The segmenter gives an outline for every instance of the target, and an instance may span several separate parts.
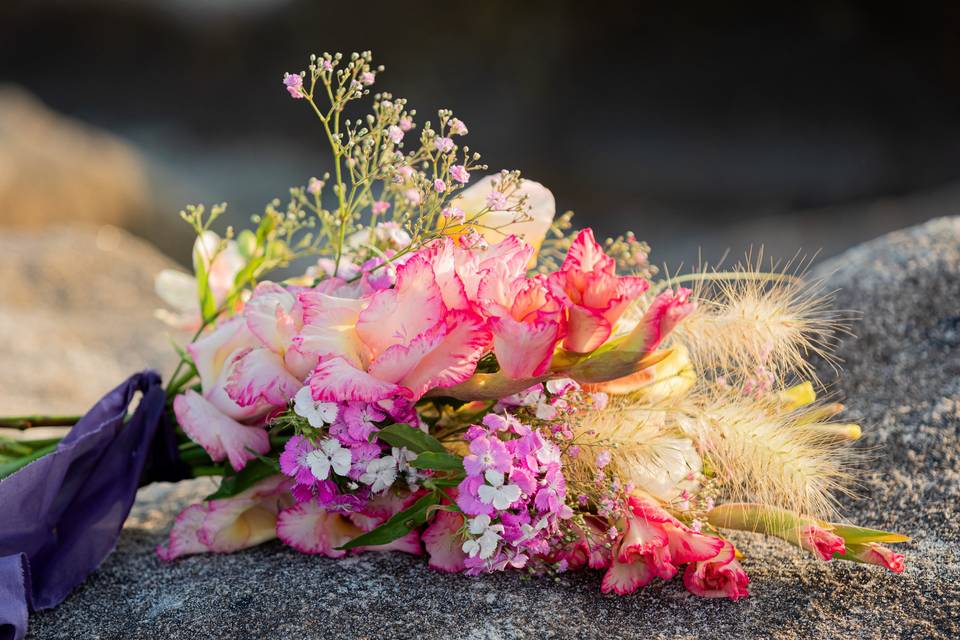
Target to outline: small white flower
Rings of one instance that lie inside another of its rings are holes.
[[[491,524],[490,515],[482,514],[475,517],[468,522],[468,532],[477,538],[466,540],[462,546],[462,551],[472,558],[478,556],[482,559],[487,559],[493,556],[499,543],[504,527],[500,524]]]
[[[510,484],[504,485],[504,477],[502,473],[492,470],[488,470],[485,474],[486,481],[490,484],[481,485],[478,489],[478,496],[481,502],[492,505],[496,510],[503,510],[507,508],[521,497],[521,490],[518,485]]]
[[[397,465],[396,460],[392,455],[369,461],[366,467],[366,471],[360,476],[359,480],[365,484],[370,485],[372,493],[381,493],[390,487],[395,482],[397,475]]]
[[[328,424],[332,423],[336,420],[338,412],[338,408],[336,403],[324,402],[318,402],[313,399],[310,386],[304,386],[296,394],[294,400],[294,412],[301,417],[306,418],[311,426],[315,428],[321,428]]]
[[[334,439],[326,439],[320,443],[320,447],[307,454],[305,460],[313,475],[320,480],[326,480],[332,471],[337,474],[343,476],[349,471],[352,460],[352,452],[342,446],[340,442]]]

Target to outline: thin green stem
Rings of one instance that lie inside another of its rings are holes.
[[[29,416],[20,416],[0,417],[0,427],[18,429],[27,429],[35,427],[50,426],[73,426],[83,416],[62,416],[40,415],[33,415]]]

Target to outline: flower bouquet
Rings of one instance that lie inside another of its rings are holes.
[[[511,170],[473,179],[487,168],[463,141],[468,126],[446,109],[418,127],[406,100],[372,89],[382,71],[366,53],[311,56],[308,70],[284,77],[286,91],[315,114],[332,151],[332,171],[270,203],[251,229],[212,231],[224,208],[189,207],[180,215],[196,232],[192,275],[167,270],[158,277],[157,290],[172,308],[159,313],[176,328],[194,333],[163,391],[155,374],[140,374],[106,398],[110,419],[85,417],[61,443],[8,459],[1,468],[0,502],[34,487],[44,461],[66,456],[76,468],[76,447],[110,426],[94,462],[69,472],[113,486],[128,477],[112,515],[113,537],[40,605],[56,603],[109,552],[138,484],[157,478],[219,476],[219,489],[180,514],[157,554],[167,562],[191,554],[232,552],[276,538],[300,552],[336,558],[372,551],[398,551],[425,556],[432,569],[473,575],[507,569],[549,575],[588,567],[603,572],[601,591],[627,595],[656,579],[681,579],[696,596],[739,598],[749,595],[740,552],[726,533],[738,529],[780,537],[824,561],[849,560],[904,571],[903,557],[882,544],[905,541],[905,536],[839,522],[836,498],[846,490],[861,427],[838,419],[842,405],[821,401],[811,355],[829,364],[832,337],[845,326],[816,288],[786,268],[763,270],[758,259],[727,271],[703,270],[685,275],[661,275],[648,261],[649,248],[630,233],[599,243],[590,229],[572,231],[571,213],[557,216],[551,191]],[[0,554],[59,579],[43,558],[64,552],[60,538],[33,549],[11,543],[0,524]],[[93,530],[56,512],[60,527],[73,526],[82,544]],[[354,102],[372,96],[372,114],[353,118]],[[103,464],[118,446],[127,469]],[[131,419],[126,408],[138,388],[144,396]]]

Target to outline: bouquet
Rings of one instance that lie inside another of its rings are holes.
[[[686,589],[702,597],[747,597],[748,579],[729,531],[752,531],[784,539],[824,561],[847,560],[903,571],[904,557],[883,545],[907,540],[906,536],[842,523],[837,502],[850,485],[860,427],[838,418],[843,405],[817,398],[822,389],[812,359],[831,364],[831,342],[846,323],[792,264],[763,270],[760,258],[730,269],[663,275],[648,262],[649,247],[630,233],[600,243],[590,228],[574,231],[571,212],[558,216],[551,191],[511,170],[488,175],[479,155],[463,143],[469,127],[447,109],[420,126],[406,100],[373,89],[383,71],[366,53],[311,56],[308,69],[282,79],[290,97],[315,113],[332,153],[331,172],[290,190],[288,201],[273,200],[245,230],[212,230],[226,207],[189,207],[180,215],[196,232],[192,273],[161,272],[156,287],[171,308],[158,313],[176,328],[193,332],[160,399],[169,455],[152,469],[177,469],[178,477],[219,476],[217,491],[181,513],[157,553],[166,562],[191,554],[232,552],[276,538],[300,552],[336,558],[377,550],[425,555],[430,568],[473,575],[510,569],[546,575],[587,568],[603,571],[601,591],[627,595],[656,579],[681,577]],[[356,101],[373,97],[371,114],[353,117]]]

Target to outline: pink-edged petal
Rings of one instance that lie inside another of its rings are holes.
[[[545,372],[551,361],[560,333],[560,324],[556,322],[526,323],[518,322],[511,317],[491,318],[490,325],[493,336],[493,348],[502,371],[508,377],[518,379],[538,376]]]
[[[668,543],[668,537],[663,524],[633,516],[627,519],[627,527],[619,547],[617,557],[620,562],[630,562],[651,553],[656,549],[666,547]]]
[[[401,385],[411,390],[414,398],[419,398],[428,390],[435,387],[444,388],[458,384],[471,376],[475,372],[477,362],[490,345],[492,337],[486,323],[482,317],[474,313],[466,311],[454,311],[447,314],[446,321],[448,328],[445,336],[430,353],[420,360],[416,367],[401,380]]]
[[[592,229],[586,228],[581,231],[571,244],[560,270],[575,269],[585,272],[590,271],[605,272],[611,274],[615,273],[616,264],[614,259],[608,256],[596,241]]]
[[[262,282],[256,287],[251,298],[246,304],[243,312],[248,328],[259,339],[262,344],[276,353],[282,353],[288,348],[297,332],[302,321],[302,313],[299,309],[294,295],[276,283]]]
[[[258,341],[248,329],[242,317],[235,316],[222,322],[212,331],[202,336],[194,342],[186,347],[193,360],[199,374],[203,391],[207,393],[214,387],[228,358],[238,350],[258,346]]]
[[[462,541],[457,534],[464,524],[463,517],[457,513],[446,511],[440,511],[421,536],[429,558],[428,565],[434,569],[446,572],[461,572],[465,570],[464,562],[467,556],[462,549]]]
[[[567,350],[577,353],[590,353],[606,342],[612,331],[612,326],[600,311],[579,305],[570,305],[569,310],[569,316],[568,331],[563,344]]]
[[[355,400],[373,402],[398,394],[410,396],[409,392],[395,384],[379,379],[353,366],[342,357],[335,357],[320,362],[309,380],[314,399],[318,401],[331,402],[339,402]]]
[[[469,309],[470,301],[462,277],[458,271],[458,252],[466,253],[456,247],[454,241],[447,236],[431,243],[424,254],[431,266],[445,306],[449,309]]]
[[[848,543],[846,549],[847,553],[855,560],[869,564],[873,564],[882,566],[897,574],[902,573],[905,569],[904,555],[895,552],[891,549],[880,544],[871,542],[871,543],[862,544]]]
[[[445,337],[447,332],[446,324],[442,321],[415,338],[408,344],[395,344],[388,348],[371,363],[369,373],[378,379],[397,384],[410,374],[426,356],[439,346]]]
[[[320,554],[333,558],[343,557],[348,552],[336,549],[361,533],[360,529],[339,514],[326,511],[313,502],[306,502],[281,511],[277,519],[277,535],[282,542],[301,552],[311,554]]]
[[[241,407],[250,407],[262,402],[275,406],[285,406],[291,397],[304,385],[286,370],[281,356],[266,348],[246,349],[236,356],[228,365],[229,371],[225,388],[227,395]]]
[[[202,525],[207,513],[206,504],[193,504],[184,509],[176,518],[170,532],[168,542],[157,546],[156,553],[161,560],[170,561],[182,556],[207,552],[209,548],[198,539],[197,533]]]
[[[601,585],[601,590],[604,594],[612,591],[620,595],[629,594],[650,583],[655,576],[645,557],[639,558],[635,562],[625,563],[619,561],[614,553],[612,564],[604,575]]]
[[[209,550],[218,553],[229,553],[242,549],[251,547],[276,538],[276,510],[252,500],[227,499],[208,502],[208,512],[203,524],[197,533],[198,539],[208,546]]]
[[[697,533],[683,526],[664,525],[668,532],[670,557],[674,564],[680,564],[707,560],[716,556],[724,548],[724,541],[720,538]]]
[[[686,588],[692,593],[701,597],[714,598],[725,597],[735,600],[749,595],[747,588],[749,578],[735,558],[735,551],[732,543],[726,542],[720,552],[714,557],[708,560],[689,564],[684,572],[683,581]]]
[[[378,355],[394,344],[406,344],[441,320],[445,311],[442,296],[431,267],[422,256],[417,255],[397,269],[397,286],[393,289],[383,290],[373,294],[368,307],[361,312],[355,329],[362,341]]]
[[[695,310],[696,303],[688,299],[691,293],[689,289],[679,288],[676,292],[666,291],[657,296],[650,305],[635,329],[631,333],[628,339],[630,351],[648,353],[654,350],[678,324]]]
[[[229,459],[231,466],[238,471],[259,454],[266,454],[270,448],[269,438],[264,428],[245,426],[226,416],[208,401],[193,390],[188,390],[185,394],[177,396],[174,400],[174,409],[178,422],[190,438],[202,446],[214,461],[221,461],[225,458]]]

